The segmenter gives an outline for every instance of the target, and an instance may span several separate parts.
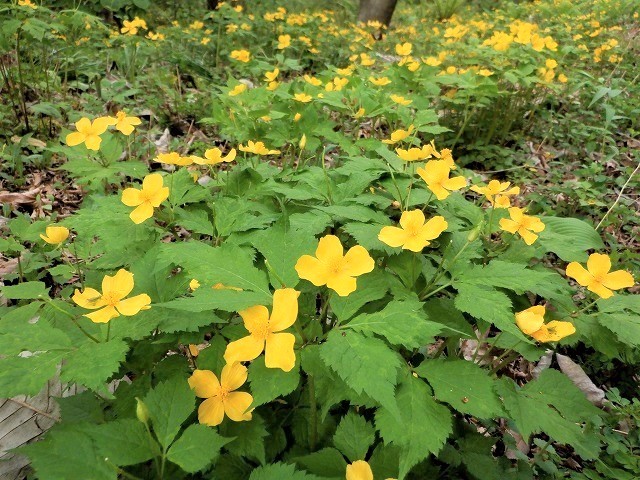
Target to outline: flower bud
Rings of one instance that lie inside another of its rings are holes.
[[[137,397],[136,398],[137,403],[136,408],[136,416],[139,421],[143,423],[147,424],[149,419],[149,411],[145,403]]]
[[[484,227],[484,221],[479,223],[474,229],[470,231],[467,237],[467,241],[469,242],[473,242],[474,241],[478,238],[482,231]]]

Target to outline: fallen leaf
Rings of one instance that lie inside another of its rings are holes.
[[[587,375],[582,368],[567,356],[556,353],[556,359],[561,370],[586,396],[590,402],[599,407],[603,406],[605,402],[605,392],[596,386],[593,382]]]

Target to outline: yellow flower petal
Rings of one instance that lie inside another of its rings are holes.
[[[295,266],[295,270],[300,278],[307,280],[317,286],[326,285],[328,278],[326,266],[316,258],[309,255],[303,255],[298,260]]]
[[[140,205],[144,200],[142,197],[140,190],[133,188],[126,188],[122,193],[121,202],[127,206],[134,207]]]
[[[628,272],[623,270],[619,270],[607,274],[602,282],[603,285],[608,288],[614,290],[633,287],[635,283],[633,276]]]
[[[286,372],[292,370],[295,365],[295,354],[294,350],[295,336],[289,333],[275,333],[268,336],[266,340],[265,351],[265,364],[267,368],[279,368]]]
[[[462,189],[466,186],[467,182],[465,178],[461,176],[450,178],[444,181],[442,185],[448,190],[450,191]]]
[[[152,217],[153,217],[153,206],[149,202],[145,202],[135,208],[129,215],[131,219],[135,224],[139,224]]]
[[[589,257],[587,263],[587,269],[594,277],[599,278],[603,277],[610,271],[611,267],[611,263],[610,259],[608,255],[604,254],[593,253]]]
[[[421,210],[417,209],[412,211],[406,211],[402,213],[399,223],[403,229],[416,229],[423,226],[425,222],[425,215]]]
[[[337,257],[343,257],[343,247],[338,237],[334,235],[326,235],[319,240],[319,243],[315,253],[318,260],[325,262],[334,260]]]
[[[87,148],[91,150],[98,151],[102,140],[100,136],[96,135],[88,135],[85,139],[85,144]]]
[[[66,137],[65,141],[68,146],[75,146],[80,144],[83,143],[86,136],[83,133],[79,132],[73,132],[69,134]]]
[[[586,286],[595,280],[594,279],[593,275],[589,272],[577,262],[572,262],[567,265],[566,274],[567,276],[573,278],[576,282],[582,286]]]
[[[194,390],[195,395],[200,398],[209,398],[218,395],[221,386],[216,375],[212,371],[196,369],[188,379],[188,383],[191,389]]]
[[[448,224],[445,219],[441,216],[436,216],[427,221],[423,227],[423,231],[426,239],[428,240],[432,240],[438,237],[448,228]]]
[[[83,308],[90,309],[94,309],[99,308],[105,305],[101,294],[96,290],[92,288],[86,288],[84,291],[80,292],[80,290],[76,289],[72,298],[75,303]]]
[[[348,250],[344,258],[344,263],[342,268],[342,272],[350,276],[358,276],[372,271],[375,266],[375,262],[366,249],[360,245],[356,245]]]
[[[159,207],[161,203],[169,197],[169,187],[163,187],[156,191],[156,193],[151,196],[148,200],[152,207]]]
[[[130,298],[122,300],[116,305],[116,307],[119,313],[126,316],[131,316],[137,314],[141,310],[148,309],[151,302],[151,298],[146,294],[141,294]]]
[[[539,236],[530,231],[525,229],[526,228],[519,228],[518,232],[527,245],[532,245],[538,237]]]
[[[258,357],[264,349],[265,341],[262,339],[252,335],[249,335],[238,340],[228,344],[225,351],[224,358],[227,363],[239,362],[240,361],[251,361]]]
[[[273,332],[277,332],[285,329],[293,325],[297,319],[298,311],[298,299],[300,292],[290,288],[275,290],[273,297],[273,307],[271,316],[269,322],[270,330]]]
[[[510,219],[505,218],[501,218],[499,222],[499,225],[501,229],[510,233],[515,234],[519,227],[519,224],[514,221]]]
[[[224,415],[224,408],[223,401],[217,396],[208,399],[201,403],[198,409],[198,417],[199,423],[209,426],[216,426],[223,422]]]
[[[592,292],[595,293],[603,299],[607,299],[613,296],[613,292],[609,289],[605,287],[602,283],[594,281],[587,286],[587,289]]]
[[[56,244],[61,243],[68,238],[69,234],[69,229],[65,227],[57,226],[48,226],[45,231],[46,235],[40,235],[41,238],[46,242],[50,244]]]
[[[358,460],[347,466],[346,471],[346,480],[374,480],[372,469],[366,461],[362,460]]]
[[[143,180],[143,185],[142,183],[143,190],[147,191],[147,190],[152,192],[161,189],[163,186],[163,178],[161,174],[153,173],[146,176]]]
[[[220,381],[222,388],[228,391],[232,391],[237,389],[245,383],[247,379],[247,368],[238,362],[233,362],[235,363],[225,365],[222,370]]]
[[[539,330],[544,323],[544,315],[545,311],[544,307],[539,306],[535,306],[515,314],[515,319],[517,325],[523,333],[530,335]]]
[[[251,420],[252,416],[251,412],[247,412],[250,406],[253,401],[253,397],[247,392],[230,392],[223,401],[225,414],[232,420],[238,422]]]
[[[105,276],[102,282],[102,291],[104,296],[109,296],[121,299],[127,296],[133,289],[134,285],[133,274],[121,268],[114,276]]]
[[[392,247],[399,247],[403,246],[408,239],[408,235],[406,231],[401,228],[389,226],[384,226],[381,230],[377,238],[384,243]]]
[[[95,312],[88,314],[83,315],[88,318],[95,323],[107,323],[113,318],[120,316],[120,315],[115,308],[111,306],[107,306]]]
[[[245,328],[251,333],[263,331],[267,325],[269,320],[269,311],[265,306],[259,305],[258,306],[254,306],[238,312],[243,319]]]
[[[347,296],[351,293],[356,290],[357,286],[356,279],[350,276],[343,274],[335,275],[330,277],[327,283],[327,287],[333,289],[340,296]]]

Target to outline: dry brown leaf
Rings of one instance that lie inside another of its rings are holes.
[[[567,356],[556,353],[556,359],[561,370],[586,396],[589,401],[598,407],[602,407],[605,401],[605,392],[596,386],[593,382],[587,375],[582,368]]]
[[[553,357],[553,350],[547,350],[545,354],[538,362],[535,368],[531,372],[534,379],[537,379],[544,369],[548,369],[551,364]]]

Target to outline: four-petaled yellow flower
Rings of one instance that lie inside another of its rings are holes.
[[[409,137],[414,130],[414,126],[411,124],[407,130],[400,129],[396,130],[391,133],[390,139],[386,139],[382,140],[383,143],[390,144],[394,144],[404,140]]]
[[[611,272],[611,262],[609,256],[605,254],[592,253],[587,260],[587,270],[577,262],[572,262],[568,264],[566,271],[567,276],[573,278],[582,286],[586,286],[588,290],[596,294],[604,299],[610,298],[613,294],[613,290],[632,287],[635,282],[633,277],[629,272],[622,270]]]
[[[304,93],[297,93],[295,94],[294,95],[294,100],[299,101],[297,102],[307,103],[312,101],[312,96]]]
[[[84,117],[77,122],[75,124],[77,131],[71,133],[66,136],[66,143],[70,146],[75,146],[84,143],[86,147],[91,150],[97,151],[99,150],[102,139],[100,135],[104,133],[110,125],[115,124],[115,119],[112,117],[102,117],[95,119],[92,123],[88,118]]]
[[[136,314],[141,310],[145,310],[150,308],[151,298],[146,294],[140,294],[130,298],[124,299],[134,288],[133,274],[121,268],[114,276],[105,276],[102,282],[102,293],[92,288],[87,288],[83,291],[76,289],[72,298],[75,303],[81,307],[88,309],[100,309],[95,312],[83,315],[95,323],[105,323],[121,315],[128,316],[132,316]]]
[[[541,342],[545,342],[558,341],[576,332],[575,326],[570,322],[553,320],[544,325],[545,306],[534,306],[515,314],[516,323],[523,333],[531,336]]]
[[[229,363],[240,361],[252,361],[265,351],[265,364],[267,368],[279,368],[287,372],[294,368],[295,362],[295,354],[294,350],[295,336],[290,333],[277,333],[290,327],[295,323],[298,313],[298,300],[299,292],[291,288],[275,290],[273,297],[273,308],[270,316],[267,307],[259,305],[238,312],[244,321],[244,325],[250,335],[228,344],[224,356],[225,361]]]
[[[426,160],[436,155],[437,153],[431,144],[425,144],[421,148],[413,147],[406,150],[404,149],[396,148],[396,152],[399,158],[407,162],[421,160]]]
[[[320,239],[314,257],[310,255],[304,255],[298,259],[295,268],[300,278],[308,280],[316,286],[327,285],[327,287],[337,292],[339,296],[347,296],[357,289],[356,277],[371,272],[375,266],[375,262],[364,247],[360,246],[351,247],[345,255],[343,247],[338,237],[334,235],[327,235]]]
[[[126,205],[130,207],[137,207],[131,212],[130,217],[134,223],[139,224],[153,216],[153,209],[159,207],[162,202],[168,198],[169,194],[169,188],[163,186],[163,179],[161,174],[154,173],[146,176],[143,180],[142,189],[128,188],[123,191],[121,201]]]
[[[395,50],[398,55],[403,56],[408,56],[411,54],[412,50],[412,44],[408,42],[403,43],[405,44],[398,44],[395,46]]]
[[[69,236],[69,229],[65,227],[59,226],[48,226],[44,235],[40,233],[40,237],[47,243],[52,244],[59,244],[65,241]]]
[[[271,82],[275,81],[278,76],[280,71],[276,67],[273,71],[269,71],[265,73],[264,77],[266,82]]]
[[[134,130],[134,126],[142,124],[140,118],[133,116],[129,117],[126,113],[122,111],[117,111],[115,121],[115,128],[122,133],[128,137]]]
[[[195,164],[202,165],[215,165],[224,162],[228,163],[234,161],[237,153],[235,149],[231,149],[226,156],[222,156],[222,151],[216,147],[206,150],[204,154],[204,158],[196,156],[191,156],[191,158]]]
[[[443,232],[447,229],[448,225],[443,216],[435,216],[425,223],[425,215],[421,210],[417,210],[403,212],[400,219],[400,227],[386,226],[382,228],[378,236],[379,240],[392,247],[401,247],[410,251],[419,252],[430,244],[430,240],[434,240]]]
[[[420,168],[416,169],[416,173],[425,181],[428,187],[438,200],[443,200],[447,198],[451,192],[466,187],[466,179],[461,176],[449,178],[451,167],[450,163],[446,160],[431,160],[425,164],[424,168]]]
[[[509,197],[520,193],[520,188],[516,186],[509,189],[510,182],[501,182],[497,180],[491,180],[486,187],[472,186],[471,185],[470,190],[484,195],[491,204],[496,208],[509,208],[510,204]]]
[[[223,422],[225,414],[233,421],[247,421],[252,419],[252,413],[247,411],[254,399],[249,393],[235,391],[247,381],[247,368],[239,363],[226,364],[221,371],[220,380],[212,371],[196,369],[188,380],[189,385],[197,397],[207,399],[198,407],[198,417],[199,423],[209,426],[216,426]]]
[[[245,91],[247,90],[247,86],[242,83],[237,84],[232,90],[229,91],[229,96],[235,96],[239,95]]]
[[[501,229],[513,234],[518,232],[527,245],[532,245],[539,236],[535,234],[542,232],[545,228],[544,223],[537,217],[526,215],[523,209],[516,207],[510,207],[508,211],[511,219],[501,218],[499,224]]]
[[[393,102],[401,105],[406,106],[410,105],[413,101],[409,99],[406,99],[402,96],[394,94],[393,94],[389,96]]]
[[[281,50],[285,49],[291,45],[291,36],[287,34],[288,35],[279,35],[277,48]]]
[[[158,154],[154,160],[158,162],[163,163],[170,164],[178,166],[185,166],[190,165],[194,162],[193,157],[185,157],[176,152],[171,152],[167,153],[162,153]]]
[[[233,50],[230,55],[231,58],[238,61],[246,63],[250,61],[250,59],[251,55],[249,51],[245,50]]]
[[[266,147],[262,141],[255,142],[251,141],[247,141],[247,147],[241,144],[238,146],[239,150],[244,152],[251,153],[259,155],[271,155],[278,154],[281,152],[278,150],[271,150]]]
[[[371,76],[367,79],[374,85],[379,86],[383,86],[387,85],[391,83],[391,81],[388,77],[384,77],[376,78],[372,76]]]

